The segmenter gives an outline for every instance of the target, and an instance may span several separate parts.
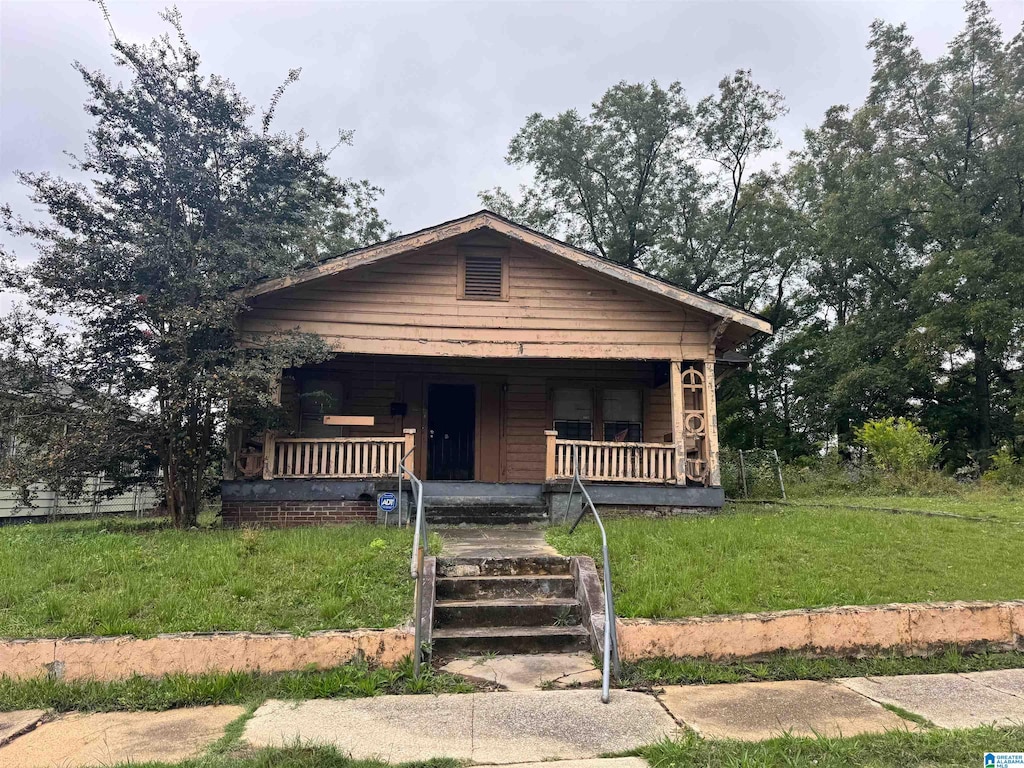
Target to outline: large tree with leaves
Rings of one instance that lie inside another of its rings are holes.
[[[129,76],[125,84],[76,63],[89,93],[86,110],[95,119],[83,154],[73,160],[78,182],[42,173],[20,173],[33,201],[50,214],[45,222],[23,221],[5,209],[4,223],[11,234],[35,240],[39,258],[20,270],[8,253],[5,283],[25,295],[24,303],[0,324],[0,354],[3,358],[1,420],[13,425],[19,451],[5,463],[0,480],[25,486],[41,481],[75,491],[82,489],[82,478],[101,470],[118,484],[134,482],[149,455],[159,465],[167,508],[178,526],[192,525],[222,456],[222,439],[230,419],[272,420],[272,381],[283,367],[322,358],[327,352],[319,338],[284,333],[269,347],[247,350],[236,337],[235,316],[244,309],[244,288],[263,278],[284,274],[317,259],[333,248],[355,245],[386,230],[372,206],[377,191],[369,185],[339,182],[327,169],[329,152],[308,145],[304,137],[271,132],[273,113],[287,85],[299,77],[293,70],[261,116],[226,78],[202,73],[199,58],[186,39],[177,10],[162,14],[172,31],[144,46],[113,39],[114,60]]]

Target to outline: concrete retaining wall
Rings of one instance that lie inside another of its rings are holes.
[[[100,638],[9,640],[0,642],[0,674],[17,679],[39,678],[48,676],[70,680],[90,679],[108,681],[139,675],[153,677],[176,673],[197,674],[210,672],[243,671],[278,672],[304,669],[312,665],[321,668],[336,667],[361,657],[374,665],[393,666],[412,653],[414,638],[412,632],[401,627],[392,629],[314,632],[304,637],[285,633],[263,634],[248,633],[172,634],[143,639],[127,636]]]
[[[950,645],[966,648],[1024,649],[1024,600],[1003,602],[967,602],[896,604],[829,608],[724,616],[699,617],[668,621],[620,619],[618,633],[621,658],[628,660],[663,657],[692,657],[716,660],[754,658],[781,651],[799,652],[820,656],[867,656],[881,652],[894,652],[906,655],[925,655]]]

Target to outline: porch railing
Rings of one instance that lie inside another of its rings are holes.
[[[264,479],[285,478],[373,478],[394,476],[399,471],[403,457],[412,446],[412,434],[401,437],[355,438],[280,438],[271,435],[266,438],[264,448]]]
[[[547,434],[548,443],[547,480],[569,480],[573,478],[578,467],[579,473],[590,481],[603,481],[661,483],[676,482],[675,445],[662,443],[612,442],[558,439],[550,430]]]

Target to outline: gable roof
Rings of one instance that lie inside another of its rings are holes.
[[[763,317],[696,292],[690,291],[638,269],[621,265],[511,221],[491,211],[484,209],[473,214],[339,255],[295,274],[266,280],[245,291],[245,297],[253,297],[293,287],[307,282],[376,263],[392,257],[481,230],[489,230],[633,287],[729,321],[754,332],[772,333],[771,323]]]

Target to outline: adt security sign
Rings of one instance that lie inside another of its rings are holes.
[[[385,492],[378,495],[378,506],[381,511],[387,513],[394,512],[398,507],[398,500],[396,494],[391,492]]]

